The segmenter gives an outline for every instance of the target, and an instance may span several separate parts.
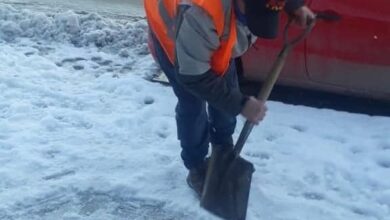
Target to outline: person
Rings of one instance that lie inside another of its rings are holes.
[[[178,100],[176,108],[177,135],[181,146],[181,157],[185,166],[189,171],[187,178],[187,183],[197,194],[201,195],[207,167],[206,158],[209,148],[209,144],[223,152],[231,151],[233,147],[233,135],[236,125],[236,116],[240,114],[249,121],[258,124],[264,117],[267,109],[264,103],[255,98],[246,96],[241,93],[239,88],[234,58],[241,56],[254,42],[257,37],[266,38],[273,38],[277,37],[279,11],[285,10],[300,26],[305,27],[309,19],[314,19],[316,15],[305,5],[303,0],[160,0],[145,0],[144,4],[149,30],[149,43],[150,49],[155,59],[168,79]]]

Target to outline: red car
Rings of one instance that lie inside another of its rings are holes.
[[[331,18],[327,20],[319,20],[308,38],[290,53],[288,60],[279,80],[279,84],[300,87],[379,99],[390,103],[390,0],[310,0],[307,3],[313,11]],[[281,37],[276,40],[269,40],[259,39],[254,46],[242,58],[242,67],[245,78],[260,81],[264,78],[282,45]],[[291,30],[296,33],[301,30]],[[282,22],[287,23],[284,17]]]

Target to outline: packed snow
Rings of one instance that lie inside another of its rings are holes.
[[[57,219],[71,220],[170,219],[218,219],[200,208],[196,196],[185,184],[186,171],[181,162],[179,144],[177,140],[174,110],[176,99],[170,88],[144,80],[159,71],[148,52],[146,44],[147,25],[143,19],[114,19],[93,13],[68,11],[54,12],[21,9],[0,3],[0,219],[8,220]],[[253,179],[248,210],[248,219],[283,220],[390,220],[390,118],[373,116],[300,106],[288,105],[278,102],[268,102],[269,111],[266,118],[252,133],[242,155],[254,164],[256,169]],[[240,117],[235,137],[237,137],[244,120]]]

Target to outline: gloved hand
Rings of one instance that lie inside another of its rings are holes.
[[[245,117],[246,119],[252,123],[257,124],[261,121],[262,121],[265,116],[266,110],[267,112],[267,107],[266,107],[264,102],[262,101],[260,101],[254,97],[250,96],[252,97],[249,97],[244,106],[241,112],[241,115]]]
[[[295,23],[301,27],[303,28],[307,28],[308,25],[311,24],[310,21],[314,21],[316,16],[307,6],[302,6],[294,11],[291,15],[294,22]]]

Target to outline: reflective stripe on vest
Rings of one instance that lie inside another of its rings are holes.
[[[213,71],[219,75],[223,75],[229,66],[233,48],[237,40],[237,32],[236,28],[235,15],[231,7],[230,25],[229,30],[230,32],[227,39],[222,39],[225,22],[224,10],[222,0],[192,0],[191,3],[205,10],[210,16],[213,22],[220,40],[220,47],[212,54],[210,66]],[[145,0],[144,3],[147,19],[150,27],[161,44],[169,59],[173,64],[175,59],[174,35],[175,27],[175,20],[176,10],[179,4],[184,3],[177,0]],[[184,4],[188,4],[188,0],[185,0]]]

